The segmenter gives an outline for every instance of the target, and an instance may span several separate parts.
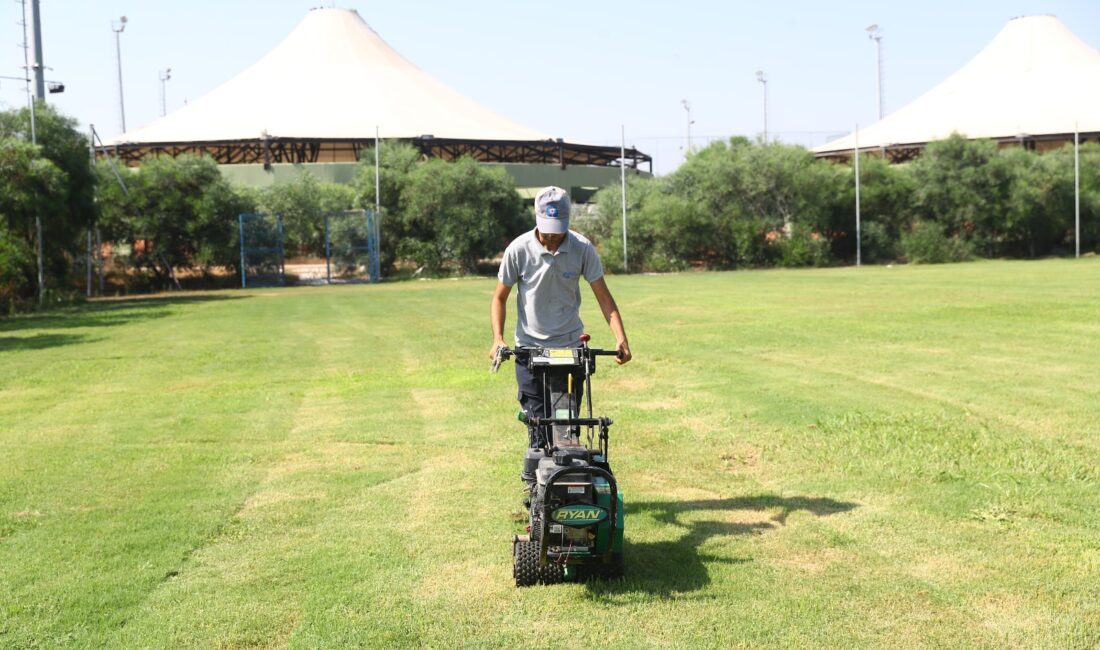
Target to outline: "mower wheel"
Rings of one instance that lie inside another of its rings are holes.
[[[516,584],[520,587],[538,584],[554,584],[562,582],[564,578],[564,570],[561,564],[551,563],[544,567],[540,565],[539,560],[540,542],[518,538],[513,541],[513,572]]]

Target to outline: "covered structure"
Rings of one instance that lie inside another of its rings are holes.
[[[956,131],[970,138],[982,138],[1042,150],[1072,142],[1076,130],[1083,141],[1100,139],[1100,53],[1081,41],[1054,16],[1022,16],[1009,21],[999,34],[978,54],[961,69],[911,103],[857,133],[860,151],[877,152],[898,163],[915,157],[928,142],[944,139]],[[857,141],[854,132],[811,150],[819,157],[850,158]]]
[[[467,155],[483,162],[566,166],[579,165],[618,169],[622,165],[637,170],[645,163],[652,172],[652,158],[632,147],[622,156],[620,148],[568,142],[519,124],[476,103],[422,71],[391,48],[354,10],[320,8],[311,10],[291,34],[257,63],[202,97],[149,124],[105,142],[101,148],[134,166],[150,155],[206,154],[224,166],[293,164],[355,163],[363,149],[374,145],[376,133],[383,139],[410,142],[426,155],[448,160]]]

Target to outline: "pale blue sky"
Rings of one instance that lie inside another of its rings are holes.
[[[682,159],[687,117],[680,100],[691,101],[696,146],[710,138],[741,134],[755,137],[762,129],[762,90],[753,72],[764,68],[769,76],[769,131],[790,142],[816,144],[875,118],[875,54],[864,28],[875,22],[883,28],[886,113],[911,101],[966,63],[1015,15],[1053,14],[1089,46],[1100,50],[1100,3],[1095,0],[937,0],[918,2],[750,2],[561,0],[557,2],[485,1],[348,0],[334,6],[355,9],[391,46],[425,71],[477,101],[532,128],[571,140],[617,145],[620,125],[625,124],[628,142],[655,157],[658,172],[673,169]],[[133,130],[160,115],[160,70],[172,67],[166,93],[169,111],[221,84],[259,59],[292,31],[311,6],[333,6],[322,0],[95,0],[41,0],[47,78],[65,82],[67,91],[48,100],[84,125],[93,122],[104,137],[119,132],[118,95],[112,20],[126,14],[129,22],[121,37],[127,127]],[[0,1],[0,75],[21,76],[23,61],[19,2]],[[26,105],[22,83],[0,80],[0,108]]]

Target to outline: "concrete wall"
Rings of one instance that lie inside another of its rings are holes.
[[[483,163],[487,166],[501,167],[512,176],[521,195],[526,199],[533,199],[536,192],[547,185],[555,185],[567,189],[576,203],[585,203],[601,187],[619,182],[620,173],[618,168],[583,166],[568,166],[564,169],[557,165]],[[266,170],[262,164],[220,165],[223,175],[233,183],[250,187],[260,188],[292,181],[306,170],[323,182],[347,184],[353,182],[359,163],[307,163],[303,164],[277,163]],[[628,174],[649,176],[648,172],[627,170]]]

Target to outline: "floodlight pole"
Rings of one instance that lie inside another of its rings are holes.
[[[625,125],[621,125],[621,155],[620,160],[621,182],[622,233],[623,239],[623,267],[624,273],[627,272],[628,266],[627,243],[627,218],[626,195],[625,170],[626,163],[625,156]]]
[[[881,46],[882,36],[882,30],[877,24],[873,24],[866,28],[870,39],[875,42],[876,56],[876,81],[877,113],[880,121],[884,116],[883,99],[882,54]]]
[[[767,86],[768,80],[766,74],[763,70],[757,70],[756,75],[757,81],[761,83],[763,87],[763,141],[766,145],[768,141],[768,90]]]
[[[855,140],[854,145],[854,166],[855,188],[856,239],[857,247],[856,254],[856,267],[861,266],[861,225],[860,202],[860,186],[859,163],[858,128],[858,123],[855,129],[854,136]]]
[[[127,20],[126,16],[121,16],[119,21],[112,21],[112,30],[115,34],[116,46],[116,54],[118,85],[121,133],[126,133],[126,127],[124,105],[123,85],[120,44],[120,35],[124,30],[126,26]]]
[[[1079,127],[1075,121],[1074,146],[1074,176],[1075,198],[1075,258],[1080,258],[1080,204],[1079,169]]]
[[[23,19],[22,24],[23,28],[24,70],[24,78],[29,106],[31,138],[32,145],[37,145],[36,128],[36,106],[37,98],[31,92],[31,80],[30,75],[32,68],[29,56],[29,42],[27,32],[26,0],[22,0],[21,3]],[[42,305],[44,301],[44,257],[42,223],[40,214],[36,208],[35,213],[35,223],[36,245],[38,304]],[[37,0],[32,0],[36,23],[38,21],[37,6]],[[40,55],[41,50],[39,33],[36,29],[36,36],[39,41],[39,46],[36,50],[36,57]]]
[[[380,265],[381,253],[380,230],[380,138],[378,125],[376,125],[375,146],[375,199],[374,232],[376,259],[378,262],[378,267],[377,272],[379,281],[381,272]]]
[[[171,79],[171,68],[166,68],[168,69],[159,72],[160,87],[161,111],[162,116],[166,116],[166,82]]]
[[[92,297],[93,293],[93,241],[92,224],[89,223],[87,231],[86,266],[86,297]],[[94,176],[96,172],[95,143],[94,136],[94,126],[90,126],[89,139],[89,164]]]
[[[687,114],[687,139],[685,151],[685,159],[687,155],[692,149],[692,126],[694,122],[691,116],[691,105],[687,99],[682,100],[682,105]]]
[[[39,0],[31,0],[31,7],[33,42],[34,59],[31,71],[34,77],[35,97],[39,99],[45,99],[44,62],[42,42],[40,4]]]

